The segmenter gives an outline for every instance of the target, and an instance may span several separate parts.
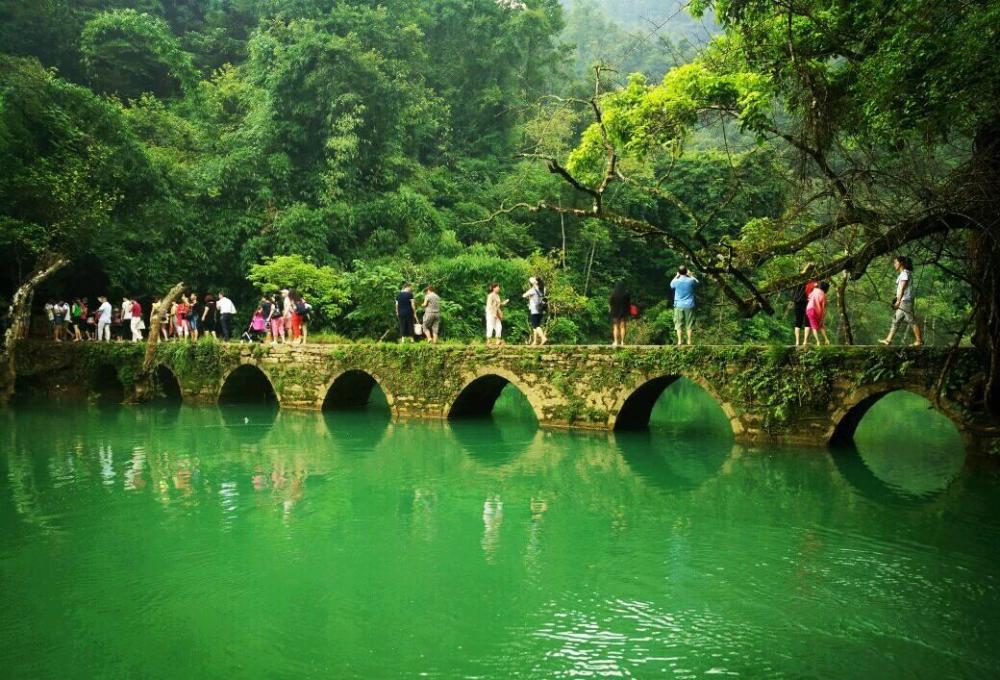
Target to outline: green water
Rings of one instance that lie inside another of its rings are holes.
[[[523,403],[505,393],[491,421],[452,423],[391,422],[379,412],[304,414],[245,407],[226,408],[25,406],[0,414],[0,672],[2,678],[510,678],[743,676],[805,678],[998,677],[1000,658],[995,639],[1000,620],[1000,488],[995,477],[963,471],[960,443],[950,425],[913,397],[889,395],[865,419],[853,451],[746,450],[732,444],[723,415],[698,388],[679,383],[660,399],[650,431],[609,436],[538,431]]]

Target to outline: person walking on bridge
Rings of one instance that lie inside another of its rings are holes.
[[[615,285],[609,298],[609,310],[613,335],[613,347],[625,345],[626,324],[631,310],[631,300],[624,281],[618,281]]]
[[[687,344],[692,346],[692,332],[694,321],[696,304],[695,299],[695,289],[700,283],[696,278],[690,275],[686,266],[680,266],[677,273],[671,282],[670,286],[674,294],[674,323],[678,347],[683,344],[683,330],[686,329],[687,339]]]
[[[829,345],[830,341],[825,326],[825,317],[827,305],[827,291],[830,285],[825,281],[818,284],[810,293],[807,305],[806,314],[810,325],[805,329],[803,347],[807,345],[811,329],[815,337],[817,345],[821,344],[820,332],[822,332],[825,344]]]
[[[142,317],[142,308],[138,299],[133,297],[129,302],[130,312],[130,329],[133,342],[142,342],[142,330],[146,327]]]
[[[415,316],[414,297],[411,284],[405,283],[400,291],[397,295],[395,303],[395,309],[399,325],[400,343],[414,342],[414,332]]]
[[[216,308],[219,318],[219,329],[223,341],[229,341],[231,337],[232,325],[237,311],[232,301],[227,297],[223,291],[219,291],[218,298],[216,302]]]
[[[502,345],[502,324],[503,314],[502,307],[510,301],[500,299],[500,292],[501,288],[499,283],[494,282],[490,284],[485,308],[486,328],[486,345],[491,344],[491,340],[495,339],[497,346]]]
[[[425,290],[423,301],[423,309],[424,311],[422,319],[423,332],[427,339],[432,344],[438,343],[441,322],[440,309],[440,299],[433,286],[428,285]]]
[[[544,284],[541,280],[535,277],[529,277],[529,289],[521,296],[528,301],[529,319],[532,330],[531,340],[528,344],[532,346],[540,346],[546,344],[547,338],[542,323],[546,306]]]
[[[105,296],[99,296],[98,299],[100,303],[97,313],[97,340],[111,342],[110,328],[113,313],[112,306]]]
[[[922,346],[922,333],[914,313],[914,296],[912,262],[907,256],[897,255],[893,261],[893,267],[898,273],[896,281],[896,292],[893,304],[893,317],[888,336],[878,342],[884,345],[891,344],[901,322],[905,321],[912,330],[914,335],[913,346]]]

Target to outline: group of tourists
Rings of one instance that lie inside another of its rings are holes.
[[[220,338],[227,341],[231,339],[234,330],[234,321],[237,311],[234,303],[220,290],[217,295],[207,294],[200,296],[196,293],[185,293],[165,306],[160,299],[154,300],[152,307],[159,316],[159,331],[161,340],[168,341],[173,339],[197,341],[201,337]]]
[[[50,326],[53,341],[144,341],[143,333],[152,323],[147,326],[142,305],[137,298],[124,297],[119,305],[113,305],[106,296],[98,296],[96,305],[92,306],[86,297],[74,299],[72,303],[50,300],[44,307]],[[149,313],[158,315],[160,340],[196,341],[203,336],[230,341],[238,331],[235,322],[237,308],[222,290],[215,294],[185,293],[165,306],[156,298]],[[269,341],[273,344],[306,342],[311,307],[299,293],[291,289],[284,289],[276,294],[264,294],[248,326],[240,337],[240,341]]]
[[[696,299],[695,292],[701,282],[690,273],[686,266],[680,266],[670,283],[670,288],[673,301],[673,322],[677,345],[693,345],[693,332],[695,319]],[[609,298],[609,310],[612,328],[612,346],[624,346],[628,319],[638,317],[639,309],[632,301],[624,282],[618,282],[614,287]]]
[[[829,282],[810,277],[815,270],[815,263],[808,263],[800,274],[810,278],[792,291],[795,347],[806,347],[812,337],[817,345],[831,343],[826,327],[827,297]],[[898,254],[892,262],[897,273],[895,295],[892,304],[893,316],[889,334],[878,342],[884,345],[890,345],[904,320],[913,333],[914,338],[913,347],[923,344],[921,330],[914,313],[913,263],[910,258]],[[670,283],[673,299],[673,319],[677,345],[692,344],[696,305],[695,291],[701,283],[682,265]],[[619,281],[614,287],[609,299],[609,307],[612,329],[612,346],[624,346],[627,320],[638,316],[638,310],[631,300],[624,283]]]
[[[107,296],[98,296],[96,303],[93,307],[87,297],[76,298],[70,303],[63,300],[49,300],[44,307],[52,338],[55,342],[93,340],[101,341],[124,340],[142,341],[142,332],[146,327],[142,317],[142,307],[139,301],[124,297],[119,306],[113,306]]]
[[[427,286],[424,291],[421,307],[422,316],[418,319],[417,307],[412,284],[405,282],[396,297],[395,310],[399,327],[400,343],[413,342],[416,336],[424,335],[429,343],[437,343],[440,337],[441,319],[441,298],[432,286]],[[542,279],[533,276],[528,279],[528,289],[522,293],[522,298],[526,301],[531,332],[529,346],[544,346],[548,341],[543,324],[548,308],[545,286]],[[485,312],[486,345],[503,345],[503,327],[504,309],[511,301],[501,297],[501,285],[494,281],[487,288]]]
[[[147,326],[140,300],[126,296],[116,306],[104,295],[92,307],[85,296],[72,301],[50,300],[44,305],[53,341],[114,340],[142,341]],[[208,336],[229,341],[236,331],[234,320],[238,310],[222,290],[217,295],[185,293],[165,308],[155,299],[152,308],[159,317],[159,332],[162,340],[195,340]],[[240,336],[240,341],[297,344],[307,342],[311,305],[294,288],[262,295],[246,329]],[[825,324],[829,283],[811,276],[816,266],[811,262],[800,272],[808,280],[792,291],[795,346],[806,347],[812,337],[817,345],[831,343]],[[436,344],[442,335],[442,299],[433,285],[425,286],[419,308],[411,284],[405,283],[396,296],[395,307],[401,342],[413,342],[419,335]],[[912,260],[899,254],[892,262],[897,274],[889,334],[878,342],[890,345],[904,322],[913,332],[915,347],[923,343],[921,330],[915,316]],[[692,345],[696,313],[696,292],[701,282],[681,265],[670,283],[673,302],[673,322],[677,345]],[[527,307],[531,332],[528,345],[541,346],[549,342],[543,325],[549,306],[543,279],[531,276],[521,296]],[[632,301],[624,282],[615,284],[608,301],[613,346],[624,346],[628,320],[639,316],[638,308]],[[502,297],[500,283],[492,282],[487,288],[484,308],[486,345],[502,345],[504,312],[511,300]]]
[[[794,324],[795,346],[807,347],[811,333],[817,345],[821,344],[820,335],[824,344],[831,344],[825,324],[829,283],[810,277],[807,282],[793,290]],[[880,344],[887,345],[891,344],[901,324],[905,321],[914,336],[913,346],[921,346],[923,342],[921,328],[915,317],[914,304],[913,265],[909,257],[898,255],[893,260],[893,266],[897,274],[894,297],[891,305],[893,314],[889,332],[885,338],[879,340]],[[801,273],[805,276],[810,276],[815,269],[814,263],[808,263]]]
[[[241,341],[269,343],[273,345],[282,344],[301,344],[306,342],[308,337],[308,324],[313,308],[296,289],[283,289],[275,294],[263,294],[252,316],[248,327],[241,337]]]

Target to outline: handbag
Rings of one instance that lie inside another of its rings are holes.
[[[413,332],[415,336],[418,336],[423,335],[423,325],[420,323],[415,323],[413,327]]]

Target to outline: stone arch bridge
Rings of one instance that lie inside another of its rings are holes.
[[[282,408],[309,409],[364,406],[375,387],[383,391],[394,418],[454,418],[489,414],[501,391],[510,383],[524,394],[541,426],[603,430],[646,426],[656,399],[674,381],[683,376],[707,390],[728,417],[736,441],[820,446],[851,438],[864,413],[884,394],[905,389],[927,398],[956,425],[971,452],[996,449],[996,441],[984,434],[991,423],[981,409],[979,363],[973,349],[840,347],[807,349],[751,346],[640,347],[552,346],[544,348],[373,344],[285,346],[166,343],[157,347],[153,380],[140,380],[144,345],[84,343],[72,344],[22,343],[17,352],[18,390],[91,392],[117,386],[124,401],[142,400],[167,390],[190,404],[273,399]]]

